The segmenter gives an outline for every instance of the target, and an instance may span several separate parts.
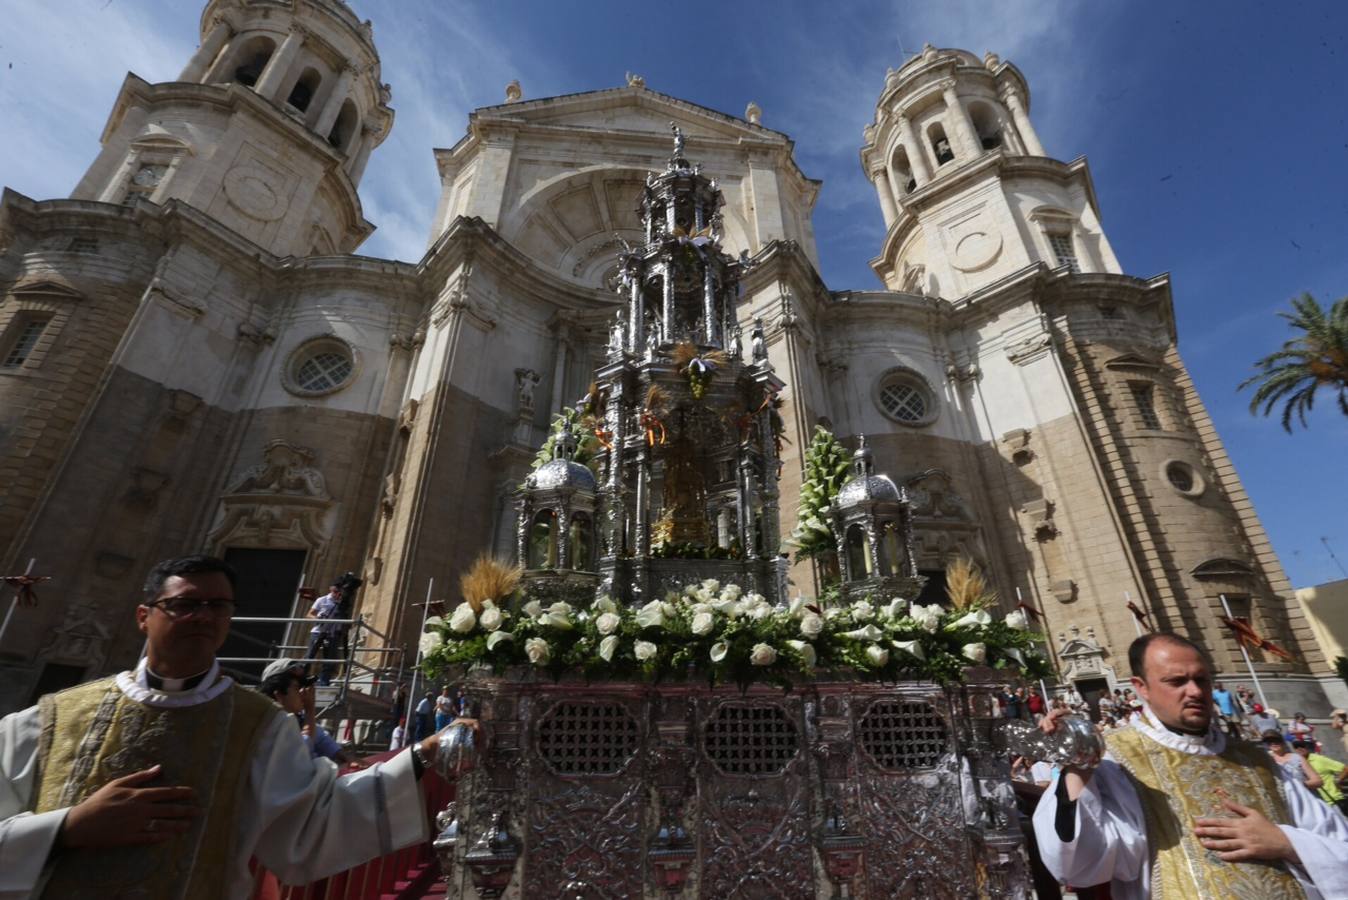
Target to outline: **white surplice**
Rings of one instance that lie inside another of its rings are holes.
[[[1072,841],[1062,842],[1055,828],[1059,771],[1037,805],[1033,821],[1041,857],[1051,873],[1063,883],[1086,887],[1110,881],[1113,900],[1143,900],[1150,896],[1150,867],[1144,815],[1139,797],[1124,769],[1107,754],[1077,801]],[[1292,778],[1282,767],[1276,767],[1279,787],[1293,824],[1280,826],[1300,857],[1301,865],[1288,866],[1311,900],[1348,900],[1348,820],[1309,791],[1299,779]],[[1146,708],[1131,726],[1148,738],[1168,748],[1191,754],[1214,755],[1225,750],[1226,736],[1214,725],[1204,737],[1177,734],[1165,728]]]
[[[386,762],[338,779],[336,766],[328,759],[312,758],[291,716],[278,707],[272,720],[262,727],[252,760],[237,762],[248,767],[247,781],[237,811],[234,857],[228,861],[229,882],[220,893],[225,898],[248,898],[254,883],[247,864],[253,855],[284,883],[303,884],[427,839],[427,819],[409,752],[401,753]],[[29,812],[34,799],[40,724],[37,706],[0,719],[0,900],[18,900],[40,894],[47,875],[47,863],[68,809],[36,814]],[[196,688],[179,692],[156,691],[147,685],[144,659],[136,671],[119,674],[116,685],[131,699],[156,707],[184,707],[207,702],[229,689],[234,682],[214,667]]]

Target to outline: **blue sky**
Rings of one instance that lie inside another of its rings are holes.
[[[995,52],[1019,66],[1031,83],[1031,114],[1050,155],[1089,158],[1110,240],[1127,273],[1172,275],[1181,351],[1294,584],[1305,585],[1345,577],[1320,540],[1324,536],[1348,567],[1343,464],[1348,422],[1325,396],[1309,431],[1286,435],[1275,420],[1253,418],[1236,388],[1254,361],[1288,336],[1276,314],[1292,295],[1308,290],[1326,302],[1348,293],[1348,78],[1348,7],[1338,1],[1301,4],[925,0],[878,2],[619,3],[615,2],[448,2],[444,0],[365,0],[352,5],[373,23],[398,117],[391,138],[374,154],[361,189],[366,215],[380,228],[361,252],[416,260],[424,248],[438,189],[430,148],[451,145],[462,135],[472,108],[502,102],[505,83],[518,77],[528,98],[619,86],[628,71],[642,74],[651,88],[739,116],[751,99],[763,107],[763,124],[792,135],[802,169],[825,182],[814,217],[824,278],[833,289],[878,287],[868,265],[884,235],[874,191],[860,173],[857,152],[886,71],[924,43]],[[197,43],[198,2],[186,0],[0,0],[0,183],[37,198],[67,196],[96,153],[98,136],[126,70],[156,82],[175,78]]]

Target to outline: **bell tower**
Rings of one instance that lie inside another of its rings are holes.
[[[967,51],[928,46],[898,70],[889,70],[874,121],[865,128],[860,161],[876,190],[887,231],[884,247],[872,266],[889,289],[959,298],[1037,261],[1078,272],[1120,272],[1118,263],[1101,228],[1094,189],[1084,157],[1066,164],[1049,157],[1029,117],[1029,88],[1020,70],[990,52],[981,60]]]
[[[369,21],[362,22],[342,0],[209,0],[201,19],[201,44],[176,81],[152,85],[130,73],[127,77],[101,137],[102,150],[71,196],[78,199],[133,205],[142,199],[157,203],[181,200],[274,254],[296,256],[350,253],[374,228],[364,219],[356,190],[373,150],[388,136],[393,120],[389,88],[380,82],[380,65]]]

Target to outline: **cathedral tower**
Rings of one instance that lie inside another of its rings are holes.
[[[881,253],[871,264],[890,289],[952,297],[970,293],[1038,260],[1054,268],[1064,265],[1081,272],[1120,272],[1118,263],[1101,228],[1093,185],[1083,159],[1065,164],[1049,158],[1029,118],[1029,90],[1018,68],[990,53],[982,60],[963,50],[938,50],[927,44],[922,53],[887,75],[874,122],[865,129],[861,158],[864,171],[876,188],[888,233]]]
[[[356,190],[372,150],[388,135],[393,119],[388,86],[379,83],[380,67],[369,22],[362,23],[341,0],[211,0],[202,14],[200,47],[175,82],[151,85],[133,74],[127,76],[101,138],[102,150],[71,196],[75,199],[132,204],[142,197],[158,203],[180,199],[277,255],[322,255],[352,252],[374,228],[363,217]]]

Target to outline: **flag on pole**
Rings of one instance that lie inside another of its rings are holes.
[[[5,584],[14,589],[16,600],[19,606],[32,607],[37,605],[37,597],[33,587],[49,580],[51,576],[42,576],[27,574],[0,577]]]
[[[1130,599],[1126,604],[1128,609],[1144,629],[1148,632],[1154,632],[1154,628],[1148,619],[1148,614],[1140,608]]]
[[[1025,612],[1034,623],[1039,624],[1044,620],[1041,613],[1031,605],[1022,601],[1017,604],[1017,608]]]
[[[1260,636],[1244,618],[1221,616],[1222,622],[1232,631],[1238,642],[1248,647],[1263,650],[1288,661],[1295,661],[1295,656],[1291,653],[1277,644]]]

